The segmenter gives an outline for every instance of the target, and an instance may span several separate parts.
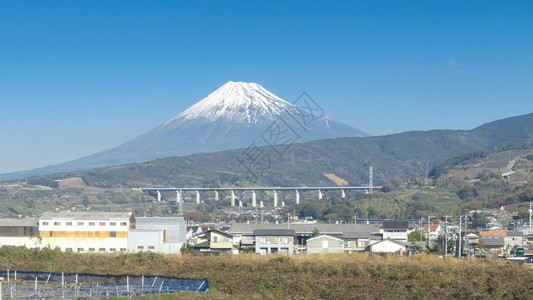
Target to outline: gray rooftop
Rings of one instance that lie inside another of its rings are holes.
[[[516,237],[520,237],[524,236],[523,232],[519,231],[507,231],[506,234],[507,236]]]
[[[386,230],[392,230],[396,229],[401,230],[407,230],[409,227],[409,225],[407,221],[383,221],[383,229]]]
[[[36,219],[27,219],[23,218],[25,219],[0,219],[0,227],[38,227],[38,220]]]
[[[294,236],[295,234],[295,230],[293,229],[256,229],[252,232],[254,236]]]
[[[498,237],[500,238],[481,238],[480,240],[480,244],[490,247],[501,247],[505,246],[505,242],[503,237]]]
[[[49,220],[63,219],[76,220],[105,220],[124,219],[128,219],[132,216],[132,212],[98,212],[76,211],[75,212],[69,211],[64,212],[46,212],[41,215],[40,219]]]
[[[148,225],[149,224],[178,224],[185,223],[185,221],[183,217],[136,217],[135,220],[136,220],[136,224],[140,225],[144,224]]]
[[[320,224],[322,223],[314,224],[289,224],[289,226],[286,224],[256,224],[236,223],[231,226],[228,232],[232,234],[243,235],[252,235],[255,229],[294,229],[297,236],[298,235],[311,235],[316,227],[320,234],[335,235],[341,235],[348,232],[358,232],[379,233],[380,231],[378,226],[371,224]]]
[[[369,239],[371,234],[369,233],[371,232],[345,232],[347,233],[343,233],[342,238],[345,239]]]

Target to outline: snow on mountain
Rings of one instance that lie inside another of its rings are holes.
[[[166,123],[162,126],[165,126],[174,121],[184,119],[188,120],[217,121],[221,120],[227,122],[254,124],[264,124],[273,122],[280,116],[287,112],[298,113],[298,107],[278,97],[261,86],[257,83],[237,82],[230,81],[222,86],[205,98]]]
[[[312,114],[305,109],[280,98],[256,83],[236,82],[230,81],[174,118],[138,137],[112,149],[58,165],[22,172],[28,176],[43,175],[61,172],[89,169],[135,162],[141,162],[159,158],[248,147],[253,143],[258,146],[273,144],[271,131],[274,126],[281,125],[280,133],[285,133],[284,140],[297,143],[329,138],[357,136],[358,137],[369,136],[366,133],[335,120],[329,116]],[[277,144],[281,139],[276,139]]]

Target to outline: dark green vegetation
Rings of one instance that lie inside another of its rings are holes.
[[[343,138],[293,145],[280,155],[269,147],[252,149],[256,164],[251,165],[252,176],[239,161],[251,162],[244,149],[161,159],[139,164],[132,164],[28,179],[27,184],[13,185],[13,181],[0,186],[0,203],[4,203],[0,212],[1,216],[34,215],[57,208],[65,209],[88,206],[95,210],[132,210],[138,215],[175,215],[178,208],[174,202],[153,204],[154,198],[129,189],[133,187],[176,187],[197,186],[201,187],[254,186],[329,186],[335,184],[323,174],[333,174],[353,185],[368,185],[368,167],[374,167],[374,185],[383,185],[382,190],[371,195],[357,194],[348,199],[340,199],[334,194],[326,201],[316,201],[307,195],[301,206],[289,208],[285,213],[294,213],[301,216],[311,216],[325,221],[352,220],[355,214],[360,218],[417,218],[429,215],[455,214],[468,209],[492,208],[512,204],[516,210],[522,210],[525,202],[531,201],[532,161],[533,114],[488,123],[470,131],[439,130],[424,132],[409,132],[387,136],[363,138]],[[228,198],[216,203],[207,198],[201,206],[186,205],[185,211],[202,213],[195,219],[206,219],[206,215],[229,205]],[[81,184],[61,186],[56,180],[79,177]],[[430,168],[430,179],[427,188],[424,181],[427,162]],[[503,179],[502,174],[510,170],[515,172]],[[169,201],[176,195],[168,194]]]
[[[528,299],[533,297],[533,290],[529,288],[530,279],[533,275],[533,269],[525,267],[490,261],[483,262],[475,260],[461,261],[454,259],[440,259],[433,255],[416,255],[412,257],[382,256],[364,254],[286,257],[282,256],[259,256],[252,254],[235,256],[225,255],[216,257],[170,256],[148,253],[110,255],[63,253],[52,249],[30,250],[24,248],[2,247],[0,251],[0,269],[32,271],[107,274],[146,274],[184,278],[206,278],[212,290],[199,298],[220,299],[247,299],[251,298],[286,299],[306,298],[311,299],[366,299],[370,298],[403,299],[434,298],[438,299],[479,298],[496,299],[507,298]]]

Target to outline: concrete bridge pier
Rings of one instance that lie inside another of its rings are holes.
[[[219,194],[217,190],[214,191],[215,201],[219,201]]]
[[[232,189],[231,192],[231,197],[230,195],[231,199],[231,207],[234,207],[235,205],[235,200],[236,198],[235,193]]]
[[[243,192],[239,190],[239,207],[242,207],[243,205],[242,201],[243,199]]]
[[[252,207],[254,207],[255,209],[256,205],[256,194],[255,190],[252,190]]]
[[[183,202],[182,201],[182,191],[177,190],[179,191],[177,191],[176,199],[177,203]]]
[[[277,207],[278,206],[278,202],[277,191],[275,190],[273,191],[274,203],[274,207]]]
[[[260,208],[263,208],[264,206],[263,201],[260,201]]]
[[[200,198],[200,193],[197,189],[196,191],[196,204],[200,204],[200,202],[201,196]]]
[[[158,189],[157,194],[157,202],[161,202],[161,193]]]
[[[323,199],[322,191],[320,190],[318,190],[318,199],[321,200]]]
[[[295,190],[296,205],[297,204],[301,203],[300,202],[300,194],[298,190]]]
[[[341,190],[341,198],[346,198],[346,194],[344,190]]]

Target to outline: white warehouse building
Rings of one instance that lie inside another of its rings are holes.
[[[82,211],[78,212],[73,209],[72,211],[62,212],[57,211],[53,212],[44,213],[39,220],[39,229],[41,240],[41,247],[48,247],[53,248],[58,247],[63,251],[86,252],[114,252],[119,251],[126,252],[128,245],[128,230],[135,228],[135,218],[131,212],[98,212]]]

